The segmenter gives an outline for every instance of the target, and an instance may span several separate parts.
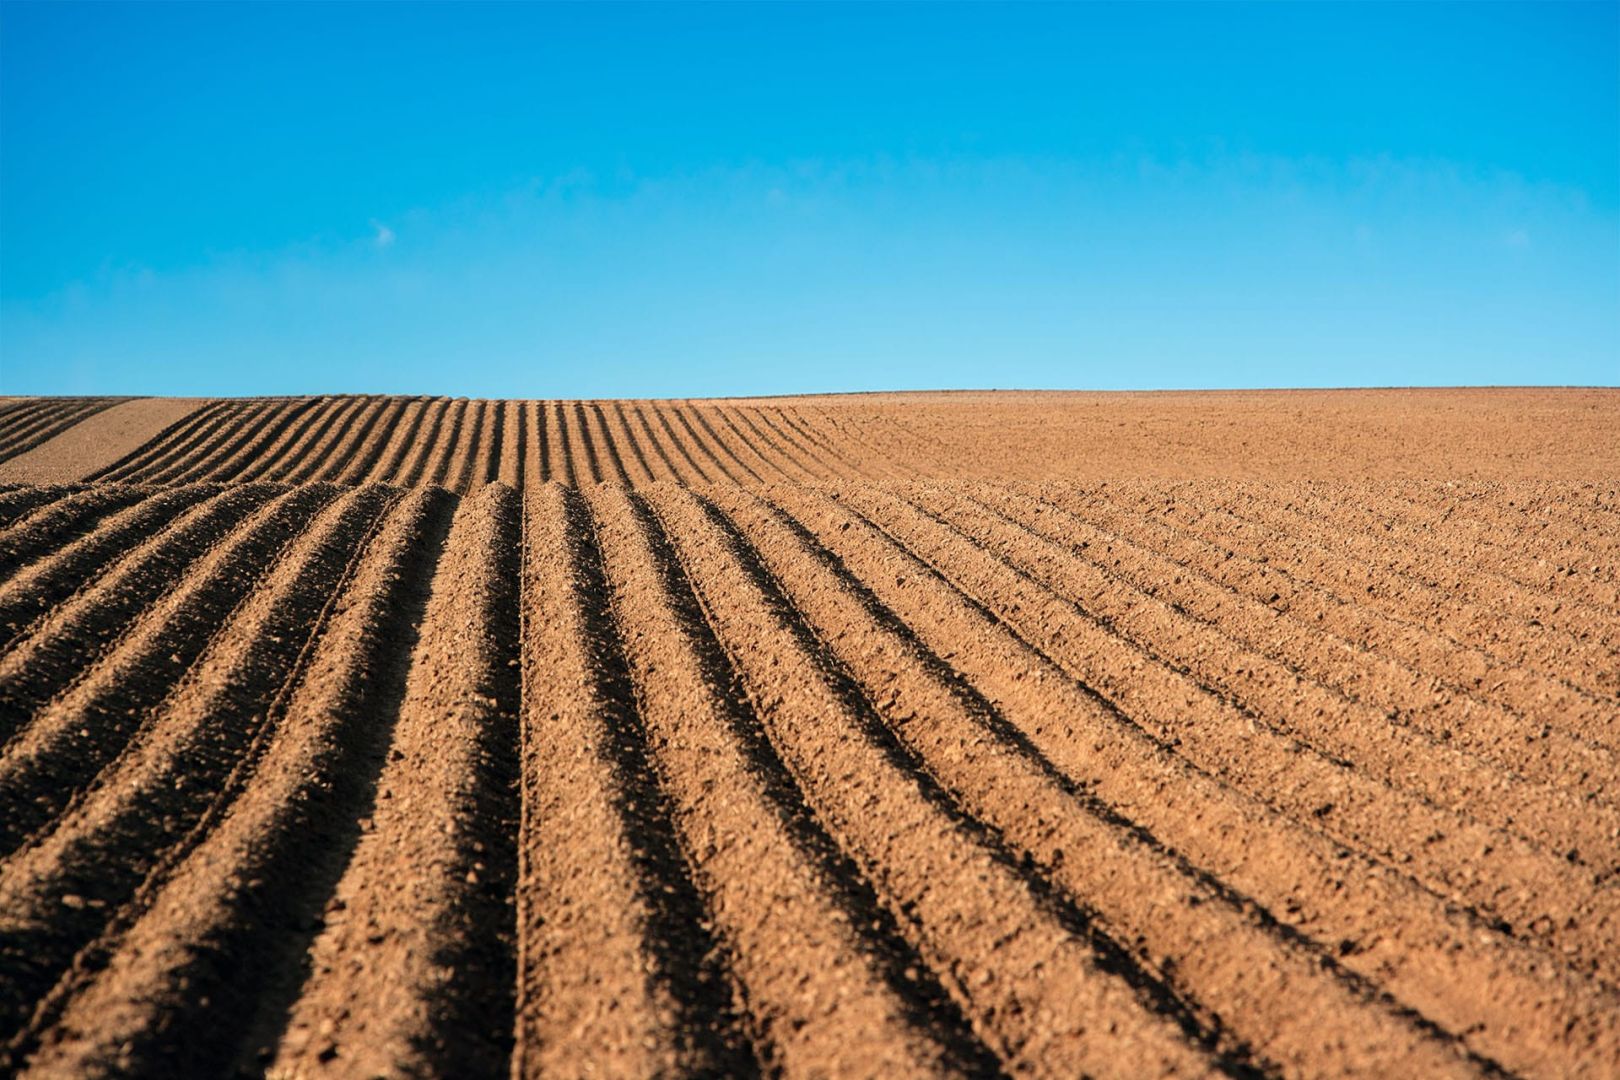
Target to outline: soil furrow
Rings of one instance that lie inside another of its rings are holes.
[[[1237,488],[1227,503],[1245,515],[1253,514],[1260,520],[1286,522],[1291,531],[1304,531],[1334,545],[1353,539],[1379,565],[1398,570],[1435,586],[1456,588],[1458,570],[1466,570],[1466,588],[1477,591],[1477,602],[1488,605],[1503,605],[1525,619],[1535,618],[1547,626],[1560,626],[1566,619],[1575,634],[1586,618],[1602,624],[1614,621],[1613,589],[1586,569],[1566,565],[1551,581],[1521,581],[1492,567],[1488,554],[1476,548],[1458,554],[1428,533],[1419,545],[1376,518],[1366,522],[1347,512],[1334,516],[1317,511],[1302,499],[1245,486]]]
[[[668,414],[674,403],[668,402],[649,402],[647,407],[658,421],[667,442],[683,460],[689,470],[705,483],[711,482],[710,476],[694,459],[686,442],[678,438],[669,420]],[[690,477],[682,477],[682,482],[691,483]]]
[[[514,399],[499,403],[502,413],[497,440],[497,457],[492,463],[491,482],[501,482],[519,491],[524,489],[527,456],[526,403]]]
[[[473,467],[482,460],[479,456],[479,448],[484,436],[485,402],[477,400],[470,400],[466,402],[462,420],[458,425],[453,449],[447,460],[442,481],[443,485],[459,494],[467,494],[471,487]]]
[[[809,460],[814,461],[831,477],[843,475],[871,477],[859,462],[848,457],[833,443],[790,410],[778,407],[773,410],[762,407],[757,410],[757,416],[769,429],[798,450]],[[870,461],[872,455],[858,455]],[[771,418],[772,410],[776,415],[776,421]]]
[[[1161,982],[1130,962],[1124,950],[1098,948],[1101,930],[1039,883],[1004,847],[999,837],[964,815],[888,733],[842,667],[813,648],[814,641],[787,605],[760,586],[715,534],[713,525],[688,512],[671,536],[702,611],[767,735],[809,803],[870,877],[885,906],[903,916],[902,931],[910,934],[983,1038],[1014,1071],[1066,1075],[1082,1072],[1204,1074],[1214,1068],[1243,1073],[1244,1065],[1215,1056],[1215,1040]],[[673,498],[658,499],[662,514],[678,510]]]
[[[1260,613],[1246,621],[1272,654],[1313,671],[1351,696],[1383,708],[1392,719],[1411,724],[1434,737],[1547,783],[1565,785],[1576,791],[1616,791],[1620,765],[1611,751],[1544,724],[1534,716],[1541,710],[1584,710],[1589,703],[1563,686],[1520,669],[1505,668],[1483,654],[1365,608],[1271,566],[1142,515],[1124,513],[1067,489],[1049,487],[1038,490],[1041,507],[1027,508],[1016,495],[1001,495],[997,505],[1117,573],[1130,573],[1138,558],[1151,559],[1138,582],[1176,596],[1177,604],[1206,611],[1223,625],[1233,624],[1232,605],[1246,603]],[[1203,609],[1192,587],[1199,578],[1230,595]],[[1320,635],[1330,638],[1313,649]]]
[[[530,445],[530,452],[534,454],[530,461],[531,468],[527,471],[531,480],[540,483],[557,479],[556,461],[551,459],[556,451],[551,449],[550,441],[546,435],[546,402],[529,402],[531,424],[536,437]]]
[[[275,408],[271,402],[251,401],[238,403],[225,416],[225,421],[201,444],[190,447],[185,455],[171,461],[163,467],[144,471],[140,482],[153,485],[183,483],[200,475],[213,472],[217,463],[229,453],[230,448],[251,435],[257,428],[263,416]]]
[[[327,448],[318,452],[289,479],[295,482],[331,482],[348,471],[353,462],[370,440],[377,425],[389,408],[389,400],[379,397],[368,397],[361,408],[335,432],[333,440]]]
[[[310,517],[337,495],[334,487],[297,487],[266,505],[222,537],[212,550],[188,567],[173,589],[136,618],[114,648],[32,715],[26,727],[0,751],[0,855],[12,852],[33,832],[49,822],[150,720],[149,714],[218,635],[232,612],[247,598]]]
[[[1202,768],[1265,801],[1292,818],[1413,877],[1437,893],[1510,923],[1557,953],[1585,952],[1570,961],[1586,974],[1597,972],[1612,983],[1620,972],[1620,913],[1590,868],[1393,788],[1258,720],[1096,620],[1092,613],[1062,598],[965,535],[897,497],[871,488],[847,493],[846,501],[968,596],[998,616],[1032,646],[1080,682],[1098,689],[1125,717]]]
[[[574,444],[582,456],[581,464],[593,483],[602,482],[605,478],[594,439],[591,433],[588,418],[581,402],[572,402],[574,425],[572,437]],[[579,469],[576,465],[576,477],[579,473]]]
[[[762,1061],[768,1069],[804,1074],[952,1072],[991,1065],[890,919],[884,917],[865,878],[845,861],[808,808],[738,690],[666,538],[646,509],[621,489],[597,488],[591,495],[618,621],[642,716],[689,853],[712,900],[749,1016],[760,1032]]]
[[[5,442],[10,453],[21,452],[31,448],[89,417],[125,399],[110,397],[52,399],[43,403],[40,410],[26,417],[19,417],[0,425],[0,439]],[[26,444],[17,449],[19,443]]]
[[[79,406],[61,410],[38,423],[22,430],[14,430],[6,434],[4,447],[0,451],[0,461],[8,460],[39,446],[92,416],[117,403],[117,399],[101,399],[89,401]]]
[[[718,490],[710,496],[732,516],[736,545],[748,542],[771,574],[823,644],[853,674],[886,723],[920,758],[929,772],[1081,904],[1161,979],[1191,998],[1206,1027],[1232,1026],[1231,1040],[1294,1072],[1352,1073],[1421,1067],[1425,1075],[1462,1066],[1455,1049],[1338,965],[1335,956],[1312,941],[1282,932],[1270,914],[1166,848],[1152,834],[1068,780],[942,658],[931,652],[825,549],[748,493]]]
[[[754,443],[768,447],[777,463],[785,461],[792,467],[791,471],[782,469],[783,477],[788,480],[819,480],[829,478],[833,475],[824,464],[805,454],[802,450],[769,424],[761,409],[733,407],[728,415],[733,415],[747,427]],[[807,461],[815,462],[813,469]]]
[[[341,462],[334,462],[324,475],[333,482],[352,485],[365,483],[386,450],[394,441],[411,404],[408,399],[391,396],[380,399],[382,403],[375,416],[373,424],[363,439],[356,442]]]
[[[0,494],[0,527],[14,528],[40,509],[82,490],[78,485],[30,485]]]
[[[318,397],[278,401],[261,422],[241,431],[236,439],[221,449],[213,462],[196,464],[173,477],[175,483],[190,483],[216,477],[219,482],[232,481],[244,470],[259,460],[264,451],[295,421],[318,404]]]
[[[139,474],[150,468],[160,468],[183,452],[198,439],[204,436],[230,406],[225,402],[214,402],[199,409],[163,431],[141,447],[113,464],[86,477],[86,481],[103,482],[112,481],[127,482],[137,479]]]
[[[1175,502],[1175,521],[1202,537],[1287,570],[1296,577],[1395,618],[1410,621],[1506,663],[1520,665],[1605,701],[1614,696],[1603,689],[1604,672],[1612,668],[1612,655],[1594,642],[1586,642],[1511,618],[1512,612],[1480,605],[1463,592],[1378,566],[1372,559],[1359,557],[1351,540],[1329,547],[1315,540],[1266,529],[1223,508],[1211,509],[1185,498]],[[1613,734],[1605,723],[1594,727],[1582,724],[1566,730],[1593,741],[1612,746]],[[1555,712],[1540,717],[1550,724],[1560,727],[1567,718]]]
[[[433,403],[431,399],[417,397],[405,403],[402,415],[395,421],[387,445],[380,445],[377,455],[365,472],[359,474],[359,482],[396,484],[407,457],[416,445],[417,436]]]
[[[1601,858],[1611,836],[1620,835],[1620,813],[1587,797],[1525,782],[1518,776],[1407,728],[1389,723],[1383,713],[1362,708],[1220,632],[1217,628],[1111,574],[966,494],[929,484],[906,489],[908,499],[994,553],[997,557],[1087,612],[1098,624],[1222,698],[1251,719],[1383,781],[1497,829],[1530,840],[1546,850],[1567,851],[1572,841],[1591,858]],[[1594,868],[1599,875],[1614,868],[1599,861]]]
[[[474,470],[473,485],[479,487],[492,483],[503,482],[502,474],[506,464],[510,461],[509,448],[513,436],[507,432],[508,413],[513,411],[508,402],[492,400],[485,403],[486,423],[481,452]],[[517,479],[514,475],[508,486],[516,488]]]
[[[1543,1074],[1600,1073],[1620,1060],[1620,1022],[1611,1015],[1619,998],[1515,939],[1507,928],[1443,901],[1400,876],[1284,817],[1191,766],[1051,665],[988,612],[964,598],[924,565],[895,548],[879,531],[826,495],[794,485],[769,489],[770,501],[801,524],[934,652],[945,659],[1063,774],[1274,915],[1283,928],[1335,948],[1343,965],[1464,1040],[1469,1049],[1512,1070]]]
[[[452,399],[440,397],[429,400],[426,414],[427,426],[425,433],[419,430],[413,434],[407,457],[408,464],[402,461],[400,471],[390,475],[385,482],[399,486],[414,487],[431,484],[431,474],[427,472],[429,461],[440,440],[440,433],[452,404]]]
[[[289,683],[392,496],[383,489],[355,489],[321,513],[256,593],[241,609],[160,708],[159,721],[148,727],[85,795],[66,810],[37,842],[0,867],[0,955],[9,974],[0,1001],[0,1032],[19,1029],[29,1007],[53,987],[78,952],[105,929],[107,917],[125,903],[171,846],[183,839],[209,807],[261,729],[267,710]]]
[[[295,1002],[272,1071],[301,1075],[416,1074],[501,1076],[507,1070],[513,1025],[516,796],[518,507],[515,493],[503,486],[487,486],[460,503],[431,589],[372,814],[361,822],[362,836],[327,908],[324,928],[310,949],[310,974]]]
[[[377,781],[399,713],[418,631],[444,547],[455,499],[441,490],[425,489],[411,495],[390,515],[310,655],[306,672],[207,815],[84,952],[11,1046],[14,1060],[28,1060],[24,1076],[136,1071],[172,1075],[217,1075],[266,1066],[307,968],[309,947],[322,922],[322,913],[360,838],[360,821],[375,809]]]
[[[120,638],[138,617],[172,590],[187,568],[207,555],[211,547],[277,493],[272,487],[255,486],[241,489],[227,489],[188,510],[164,529],[125,553],[110,570],[68,602],[52,610],[27,637],[20,640],[0,660],[0,741],[4,742],[55,695],[76,684]]]
[[[626,401],[329,395],[213,399],[0,397],[0,1075],[862,1075],[1127,1074],[1620,1076],[1620,464],[1612,445],[1615,390],[1093,393],[981,391]]]
[[[560,464],[561,472],[558,478],[571,487],[579,486],[581,475],[589,475],[589,470],[577,464],[576,452],[564,413],[565,405],[560,401],[550,402],[552,408],[555,427],[555,461]]]
[[[108,517],[148,496],[150,492],[136,487],[117,486],[89,488],[69,493],[44,503],[13,525],[0,532],[0,586],[30,563],[59,551],[93,531]]]
[[[338,398],[339,407],[330,410],[305,439],[291,448],[286,456],[263,478],[285,482],[297,482],[327,461],[351,427],[366,403],[364,398],[357,397]]]
[[[1554,482],[1517,486],[1512,494],[1498,484],[1487,490],[1450,483],[1427,490],[1405,483],[1393,482],[1380,486],[1379,527],[1389,526],[1417,539],[1433,534],[1464,546],[1482,545],[1511,557],[1532,554],[1558,562],[1567,560],[1577,566],[1589,561],[1612,562],[1620,553],[1620,544],[1606,533],[1615,523],[1611,517],[1598,525],[1564,499],[1579,499],[1583,485]],[[1350,497],[1352,487],[1344,484],[1303,484],[1305,496],[1321,508],[1360,514],[1363,507]],[[1529,505],[1536,491],[1553,498],[1532,512]],[[1614,581],[1613,567],[1603,567],[1605,580]]]
[[[343,405],[341,398],[315,398],[315,405],[274,441],[257,454],[255,459],[234,479],[238,482],[268,480],[272,475],[285,471],[288,462],[314,439],[319,437],[320,431],[331,422],[332,417]]]
[[[758,1069],[734,1008],[724,949],[681,846],[668,792],[650,761],[647,729],[640,714],[589,511],[577,490],[550,482],[531,491],[525,505],[522,631],[522,821],[519,836],[518,927],[518,1021],[513,1075],[527,1077],[580,1073],[583,1055],[611,1076],[745,1074]]]
[[[685,482],[685,479],[673,463],[663,442],[659,439],[652,426],[641,403],[633,403],[632,407],[646,437],[668,476],[676,482]]]
[[[1594,608],[1610,616],[1620,612],[1620,595],[1612,576],[1616,551],[1598,553],[1574,544],[1569,536],[1525,529],[1512,529],[1513,543],[1505,546],[1497,539],[1507,532],[1500,522],[1481,522],[1453,516],[1458,504],[1447,500],[1438,505],[1419,506],[1380,485],[1373,488],[1377,501],[1370,506],[1364,491],[1353,497],[1312,485],[1304,490],[1285,488],[1274,492],[1271,501],[1329,528],[1349,529],[1379,537],[1420,557],[1441,556],[1452,563],[1481,569],[1518,587],[1557,596],[1569,603]]]
[[[730,412],[718,403],[707,407],[707,412],[730,433],[727,437],[727,445],[733,448],[733,456],[737,457],[738,449],[758,465],[758,469],[750,468],[750,473],[763,483],[766,476],[774,473],[777,479],[792,481],[800,478],[783,466],[777,447],[774,443],[761,437],[757,430],[750,425],[750,434],[745,434]]]
[[[6,411],[0,418],[0,437],[8,437],[44,417],[51,416],[59,407],[59,400],[47,398],[14,402],[6,407]]]
[[[591,402],[589,411],[591,421],[595,428],[597,435],[612,467],[612,475],[608,478],[630,487],[633,483],[623,460],[623,452],[618,442],[610,432],[605,414],[599,402]],[[639,454],[639,447],[631,446]]]
[[[0,422],[9,423],[13,417],[26,414],[41,407],[45,402],[36,398],[27,398],[9,397],[0,402]]]
[[[626,418],[621,403],[615,400],[607,403],[612,413],[603,410],[604,426],[610,422],[615,430],[613,438],[627,448],[637,464],[640,479],[643,484],[654,482],[660,478],[654,471],[641,445]]]
[[[867,478],[890,478],[915,475],[916,469],[903,469],[886,454],[875,448],[860,435],[858,427],[853,433],[823,411],[823,419],[843,436],[843,445],[820,429],[797,409],[776,408],[775,412],[785,426],[809,443],[822,448],[821,460],[830,464],[829,457],[842,464],[833,470],[834,474]]]
[[[53,610],[67,601],[76,591],[92,587],[102,569],[160,531],[176,516],[204,499],[219,494],[222,489],[209,485],[195,485],[170,491],[151,492],[133,506],[112,515],[88,535],[20,569],[0,586],[0,658],[7,654],[16,643],[53,615]]]
[[[145,459],[150,452],[180,437],[198,423],[203,415],[215,410],[217,405],[210,404],[186,415],[163,428],[140,446],[102,468],[94,470],[84,477],[85,482],[119,480],[125,468]]]
[[[742,460],[736,449],[717,432],[706,414],[710,411],[708,407],[689,404],[688,410],[710,444],[716,446],[741,470],[757,483],[763,479],[755,469]],[[733,476],[728,470],[726,475]]]
[[[1322,575],[1366,594],[1363,602],[1457,637],[1492,655],[1550,674],[1558,672],[1572,685],[1606,699],[1620,698],[1620,673],[1610,662],[1620,643],[1620,628],[1611,620],[1591,618],[1549,599],[1523,595],[1450,567],[1445,574],[1384,549],[1375,538],[1339,531],[1324,537],[1285,512],[1244,504],[1242,513],[1226,505],[1211,510],[1201,499],[1186,504],[1246,538],[1263,531],[1270,539],[1269,547],[1298,571]],[[1193,523],[1202,529],[1204,519]]]
[[[706,440],[698,434],[687,414],[689,404],[683,409],[681,401],[664,402],[662,412],[673,415],[683,430],[689,446],[694,447],[727,482],[736,483],[737,479],[731,470],[722,462]]]
[[[1612,538],[1620,519],[1616,504],[1617,491],[1613,486],[1571,481],[1545,481],[1539,484],[1516,483],[1475,486],[1448,481],[1464,493],[1478,500],[1489,500],[1510,523],[1508,532],[1530,531],[1556,524],[1567,526],[1569,533],[1584,542],[1600,545],[1599,551],[1620,555],[1620,542]],[[1462,505],[1469,507],[1475,504],[1471,501]]]
[[[70,419],[90,408],[111,399],[73,398],[46,398],[38,401],[0,422],[0,444],[8,445],[15,441],[27,438],[41,430]]]
[[[456,398],[450,405],[445,424],[438,432],[432,456],[423,475],[423,483],[449,487],[449,467],[458,449],[465,445],[465,431],[466,414],[470,404],[467,398]]]

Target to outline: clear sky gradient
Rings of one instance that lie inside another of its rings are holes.
[[[1620,383],[1620,8],[1614,4],[1054,6],[485,6],[8,4],[0,5],[0,392],[237,394],[372,391],[508,396],[671,396],[947,387],[1115,388]]]

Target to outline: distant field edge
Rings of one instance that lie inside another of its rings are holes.
[[[491,481],[646,484],[665,479],[688,485],[846,479],[918,478],[1017,481],[1141,479],[1407,479],[1607,481],[1620,472],[1620,389],[1609,387],[1490,387],[1110,391],[1068,390],[956,390],[695,398],[498,399],[374,394],[190,398],[0,398],[0,483],[322,481],[444,487],[464,493]]]

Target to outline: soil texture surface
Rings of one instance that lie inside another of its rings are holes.
[[[0,1075],[39,1076],[1618,1076],[1620,1059],[1620,393],[1593,389],[1175,394],[909,394],[687,401],[496,401],[440,398],[0,399]]]

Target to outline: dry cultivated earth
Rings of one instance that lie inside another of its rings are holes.
[[[957,394],[688,401],[474,401],[442,398],[0,399],[0,1075],[924,1075],[1620,1076],[1620,391],[1505,390],[1162,394]]]

